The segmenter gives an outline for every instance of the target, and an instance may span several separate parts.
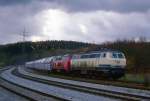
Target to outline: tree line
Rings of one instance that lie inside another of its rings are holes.
[[[55,53],[55,55],[59,53],[62,54],[60,53],[66,52],[70,50],[78,49],[80,48],[87,47],[91,44],[89,43],[80,42],[74,41],[67,41],[59,40],[61,41],[53,40],[51,41],[47,41],[31,42],[20,42],[11,44],[3,45],[0,46],[0,66],[14,64],[19,64],[25,62],[23,61],[28,61],[52,55],[52,53]],[[58,51],[56,54],[55,51]],[[60,51],[61,50],[63,51]]]
[[[133,40],[118,40],[114,42],[107,42],[100,44],[96,44],[88,43],[73,41],[67,41],[59,40],[61,41],[51,40],[53,41],[49,41],[31,42],[21,42],[12,44],[2,45],[0,47],[0,66],[23,63],[24,61],[28,61],[44,57],[47,57],[53,55],[58,55],[68,53],[73,53],[78,52],[89,51],[98,50],[104,48],[120,50],[120,51],[124,52],[127,59],[127,70],[130,71],[142,71],[140,70],[146,71],[150,71],[150,42],[147,42],[143,40],[137,42]]]

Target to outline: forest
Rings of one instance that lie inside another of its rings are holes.
[[[48,41],[30,42],[20,42],[11,44],[1,45],[0,46],[0,67],[8,65],[15,65],[22,64],[26,61],[29,61],[45,57],[48,57],[54,55],[61,55],[71,53],[69,54],[76,53],[85,52],[89,51],[93,51],[106,48],[109,49],[115,49],[124,52],[127,59],[127,65],[126,70],[130,72],[150,72],[150,42],[149,42],[142,40],[138,41],[130,40],[119,40],[112,42],[107,42],[99,44],[91,43],[80,42],[74,41],[67,41],[59,40],[61,41],[53,40],[52,41]]]

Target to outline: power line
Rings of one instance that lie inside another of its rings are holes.
[[[23,39],[23,42],[27,41],[26,40],[27,35],[28,37],[27,33],[28,33],[24,27],[23,33],[22,31],[21,35]]]
[[[26,48],[25,43],[27,35],[28,37],[27,33],[28,33],[24,27],[22,34],[21,32],[22,40],[22,56],[23,54],[22,59],[23,64],[26,60],[26,55],[25,57],[26,53],[25,46]]]

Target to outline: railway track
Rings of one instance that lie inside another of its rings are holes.
[[[8,83],[10,81],[7,81],[0,77],[0,87],[1,87],[6,90],[11,92],[17,95],[29,100],[30,101],[35,101],[35,100],[27,96],[23,95],[20,93],[19,93],[11,88],[12,86],[12,84]],[[6,70],[10,69],[10,67],[6,67],[1,69],[0,68],[0,73],[4,72]]]
[[[1,87],[13,93],[26,99],[30,101],[61,101],[66,99],[59,98],[55,96],[50,95],[40,92],[36,90],[31,89],[20,85],[9,81],[5,79],[0,76],[0,87]],[[0,69],[0,73],[4,72],[4,71],[9,69],[11,68],[6,68],[4,69]]]
[[[37,95],[33,97],[33,96],[34,94],[33,95],[29,92],[27,92],[30,96],[31,97],[35,100],[40,101],[45,101],[45,99],[47,98],[43,99],[39,99],[41,98],[40,96],[50,97],[54,99],[55,98],[57,100],[75,101],[92,101],[94,98],[94,101],[101,101],[99,100],[108,101],[112,101],[121,100],[119,99],[113,98],[111,97],[110,99],[110,96],[108,97],[101,96],[87,93],[86,91],[86,93],[81,91],[77,91],[69,88],[59,87],[55,85],[55,86],[45,84],[41,82],[35,82],[37,81],[21,78],[19,75],[19,77],[11,73],[13,69],[9,69],[11,70],[8,70],[1,75],[5,81],[6,81],[14,85],[16,85],[16,87],[19,87],[24,88],[30,91],[37,92],[35,93],[39,95]],[[63,96],[61,95],[62,91],[66,94]],[[21,93],[23,92],[24,94],[24,91],[20,91],[16,90]],[[46,100],[47,101],[55,101],[53,100]],[[39,97],[36,99],[34,97]],[[16,89],[15,87],[13,90]],[[17,82],[20,81],[20,83]],[[55,90],[57,89],[58,91]],[[41,89],[42,87],[42,91]]]
[[[110,91],[102,89],[98,89],[84,86],[71,84],[67,83],[54,81],[50,80],[46,80],[38,77],[39,78],[31,76],[27,75],[26,75],[19,73],[17,69],[16,69],[11,73],[14,75],[21,77],[25,79],[27,79],[37,82],[43,83],[45,84],[57,86],[65,88],[79,91],[88,93],[93,94],[99,95],[102,96],[106,96],[113,97],[118,99],[129,100],[133,100],[137,101],[142,100],[149,100],[150,98],[150,97],[146,96],[139,95],[129,94],[120,92]]]
[[[65,73],[59,74],[61,73],[57,74],[59,73],[54,74],[56,73],[47,74],[49,73],[45,71],[33,70],[27,68],[25,69],[28,73],[29,72],[40,75],[51,76],[51,77],[64,79],[71,80],[79,81],[83,82],[92,83],[98,84],[109,85],[121,87],[124,87],[137,89],[146,90],[150,90],[150,88],[146,87],[142,84],[138,84],[136,83],[130,82],[119,80],[115,80],[111,79],[109,80],[105,78],[97,78],[94,76],[90,76],[90,77],[78,75],[77,76],[75,75],[66,75]]]

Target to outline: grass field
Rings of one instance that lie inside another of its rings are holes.
[[[150,88],[150,74],[126,74],[125,76],[120,79],[120,80],[128,82],[138,83],[143,84],[146,86],[149,86]]]

